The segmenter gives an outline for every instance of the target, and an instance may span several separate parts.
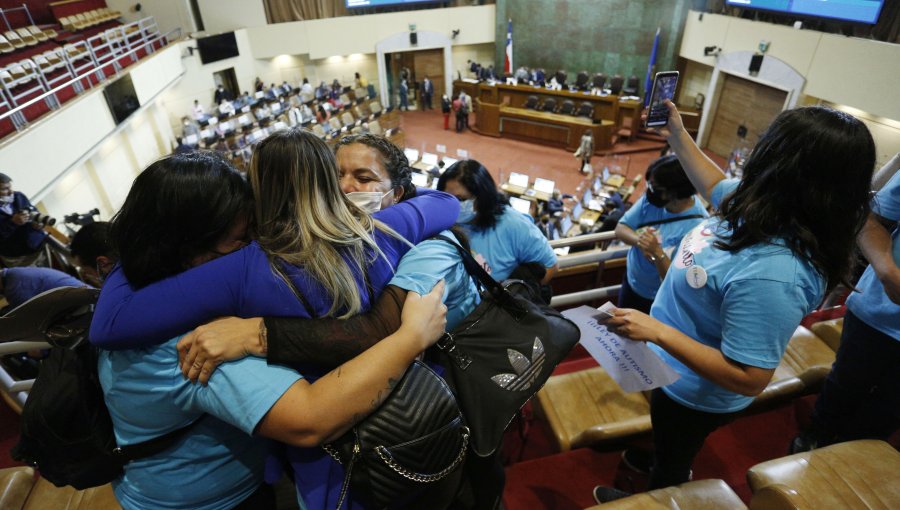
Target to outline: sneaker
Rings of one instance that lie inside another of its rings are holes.
[[[595,501],[599,504],[605,503],[631,496],[631,493],[619,490],[611,487],[603,486],[596,486],[593,490],[593,496]]]
[[[647,450],[639,448],[628,448],[622,452],[622,463],[630,470],[643,474],[649,474],[653,463],[653,453]]]

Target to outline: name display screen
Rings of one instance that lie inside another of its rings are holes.
[[[875,24],[880,14],[884,1],[880,0],[726,0],[727,5],[749,8],[815,17],[836,19],[869,24]]]

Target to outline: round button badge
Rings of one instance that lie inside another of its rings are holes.
[[[708,276],[704,268],[694,265],[687,269],[686,274],[686,279],[689,286],[696,289],[700,289],[706,285]]]

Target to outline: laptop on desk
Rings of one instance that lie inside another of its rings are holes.
[[[553,181],[541,178],[536,178],[534,182],[533,189],[535,191],[534,196],[540,200],[548,201],[550,198],[555,188],[555,181]]]
[[[529,179],[529,175],[513,172],[511,172],[507,184],[506,182],[505,190],[511,193],[520,195],[525,194],[528,187]]]

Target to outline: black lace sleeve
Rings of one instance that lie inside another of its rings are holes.
[[[384,291],[369,312],[344,320],[329,318],[312,319],[290,318],[264,318],[268,334],[268,362],[281,364],[302,363],[315,364],[327,369],[334,368],[355,357],[382,339],[392,334],[400,327],[402,307],[406,297],[406,291],[397,287],[389,286]]]

